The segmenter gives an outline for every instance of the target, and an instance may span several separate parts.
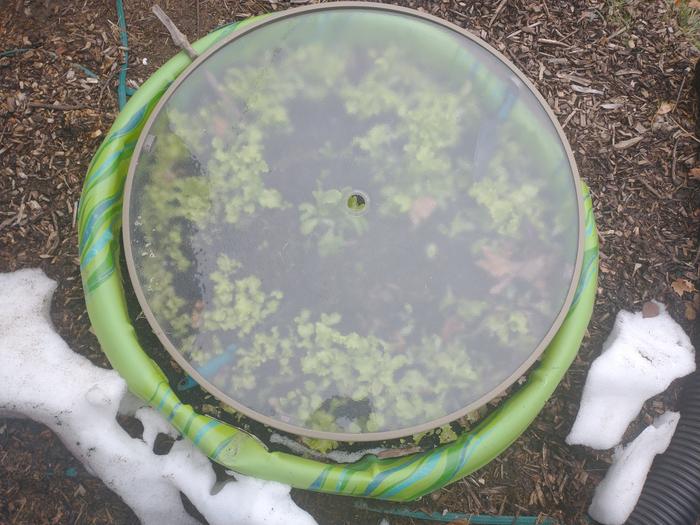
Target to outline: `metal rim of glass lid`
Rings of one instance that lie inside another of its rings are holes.
[[[306,7],[265,17],[232,34],[193,62],[160,99],[139,138],[126,181],[123,220],[127,264],[136,295],[153,330],[178,364],[204,388],[228,406],[272,427],[311,437],[353,441],[389,440],[434,428],[471,413],[504,392],[535,361],[557,331],[572,302],[582,263],[583,219],[578,174],[564,134],[536,88],[495,50],[456,26],[416,11],[384,5],[352,2]]]

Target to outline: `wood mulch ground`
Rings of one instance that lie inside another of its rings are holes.
[[[689,42],[698,39],[672,2],[645,0],[537,1],[519,0],[483,1],[427,0],[394,2],[428,11],[469,29],[502,51],[536,84],[558,116],[572,146],[583,179],[592,187],[602,251],[598,300],[588,335],[575,364],[534,424],[508,451],[482,470],[414,504],[413,508],[499,514],[548,515],[566,524],[585,523],[585,512],[593,491],[608,466],[610,454],[565,445],[564,438],[575,416],[585,375],[620,309],[639,309],[644,302],[654,298],[667,304],[673,316],[691,333],[699,310],[697,228],[700,221],[700,168],[695,116],[699,105],[693,94],[693,66],[699,55]],[[117,69],[122,59],[113,1],[0,0],[0,272],[39,266],[60,283],[52,309],[55,326],[71,347],[101,365],[107,365],[91,332],[84,307],[76,249],[75,212],[88,163],[118,112],[115,90]],[[30,422],[0,419],[0,524],[136,523],[135,515],[114,495],[71,457],[48,429]],[[161,5],[191,40],[221,24],[307,2],[263,0],[163,0]],[[129,81],[136,87],[177,50],[145,0],[125,1],[130,46]],[[351,499],[296,491],[294,498],[324,525],[378,523],[380,515],[354,509]],[[628,437],[632,437],[656,414],[675,405],[675,388],[648,402]],[[391,523],[420,523],[416,520],[390,518]]]

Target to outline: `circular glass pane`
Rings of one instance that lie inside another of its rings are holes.
[[[355,440],[395,437],[442,424],[486,403],[518,378],[544,348],[566,313],[578,275],[581,229],[576,173],[559,129],[529,84],[492,50],[456,28],[415,13],[383,7],[337,5],[289,12],[257,23],[198,60],[164,96],[141,136],[128,179],[124,221],[129,268],[141,304],[158,336],[180,364],[219,399],[272,426],[306,435]]]

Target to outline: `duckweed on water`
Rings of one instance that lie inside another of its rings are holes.
[[[313,41],[315,26],[290,32],[275,24],[259,29],[211,56],[212,67],[199,67],[182,84],[160,112],[149,131],[156,140],[139,158],[130,204],[133,257],[149,307],[171,343],[214,386],[244,407],[283,423],[310,430],[350,433],[383,432],[429,422],[465,408],[511,376],[538,345],[562,306],[571,279],[577,244],[576,200],[566,156],[553,128],[543,127],[537,101],[514,79],[482,72],[493,59],[443,32],[434,38],[434,57],[401,30],[391,37],[391,46],[375,35],[363,41],[327,13],[333,41]],[[483,103],[516,88],[517,100],[503,117],[503,103]],[[213,371],[206,365],[224,354],[231,359]],[[272,50],[265,43],[284,37],[286,45]],[[486,61],[482,69],[467,67],[470,62]]]

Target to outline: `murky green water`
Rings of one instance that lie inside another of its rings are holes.
[[[562,309],[573,277],[579,237],[579,222],[573,174],[560,138],[533,94],[504,64],[468,38],[433,23],[403,14],[357,9],[318,11],[282,19],[256,29],[215,52],[185,79],[154,120],[136,165],[129,210],[133,263],[148,306],[173,347],[212,385],[244,407],[282,423],[303,429],[350,433],[394,431],[434,421],[475,403],[518,371],[538,347]]]

